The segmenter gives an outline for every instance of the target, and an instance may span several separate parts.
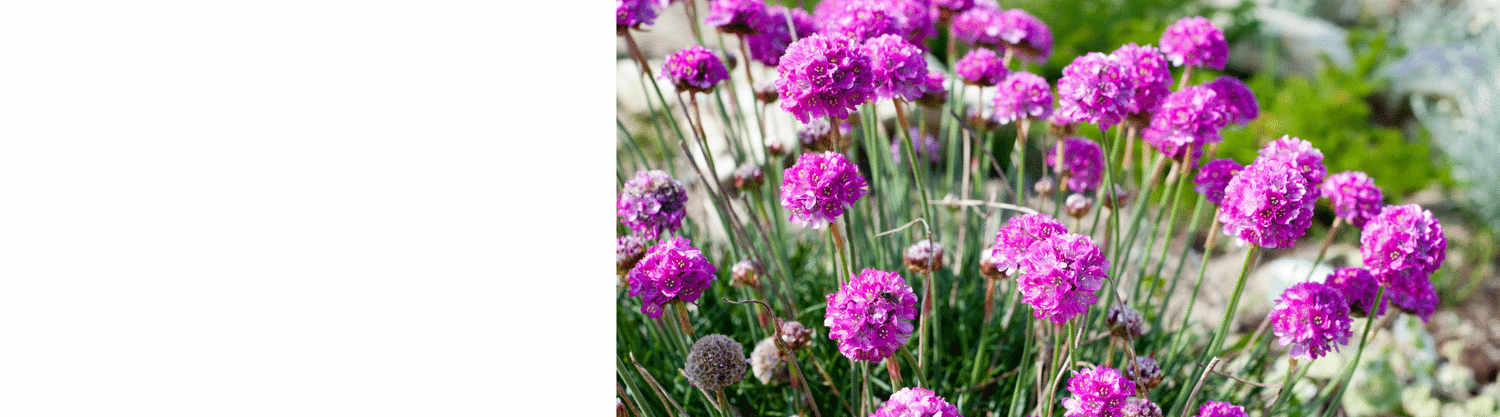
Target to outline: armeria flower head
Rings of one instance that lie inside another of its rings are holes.
[[[1165,376],[1158,361],[1151,356],[1136,356],[1134,361],[1128,361],[1122,375],[1136,384],[1137,391],[1142,393],[1150,391],[1159,385],[1163,381]]]
[[[1122,304],[1116,304],[1108,309],[1106,313],[1106,323],[1112,335],[1128,340],[1137,338],[1144,334],[1144,319],[1141,315],[1138,310]]]
[[[1063,123],[1088,122],[1106,129],[1121,122],[1128,114],[1137,90],[1128,77],[1129,70],[1118,57],[1095,52],[1091,52],[1073,60],[1065,69],[1057,84],[1058,110],[1053,117]]]
[[[1324,283],[1328,286],[1340,292],[1349,303],[1351,314],[1362,317],[1370,315],[1378,290],[1378,284],[1368,270],[1363,268],[1343,267],[1336,270],[1325,278]],[[1388,304],[1388,301],[1382,301],[1375,315],[1384,315]],[[1388,295],[1385,300],[1390,300]]]
[[[617,238],[617,275],[622,277],[627,275],[630,270],[645,256],[647,248],[645,239],[633,234]]]
[[[1011,217],[1004,226],[1000,227],[996,235],[991,256],[994,266],[1006,276],[1014,275],[1019,271],[1021,260],[1027,256],[1028,250],[1032,244],[1056,235],[1067,233],[1066,227],[1056,219],[1045,214],[1036,213]]]
[[[709,262],[700,251],[690,245],[690,240],[682,237],[675,237],[661,241],[649,249],[645,257],[628,273],[629,289],[628,296],[641,298],[643,304],[641,311],[654,319],[661,316],[665,305],[678,302],[695,302],[717,277],[715,275],[716,267]]]
[[[754,35],[762,32],[772,22],[768,22],[767,7],[763,0],[709,0],[709,11],[704,21],[706,25],[715,27],[721,32],[742,35]]]
[[[792,212],[790,220],[805,227],[818,228],[834,220],[866,193],[866,181],[854,166],[841,154],[832,152],[802,154],[794,165],[784,170],[784,181],[781,187],[782,205]]]
[[[622,34],[629,28],[637,28],[641,25],[651,25],[658,16],[658,9],[664,6],[661,0],[617,0],[617,31]]]
[[[932,272],[941,269],[943,265],[944,247],[939,243],[934,243],[927,239],[923,239],[912,245],[907,247],[903,252],[903,263],[911,273],[918,274]]]
[[[1221,76],[1207,84],[1206,87],[1216,92],[1219,99],[1223,102],[1228,123],[1238,124],[1242,126],[1259,116],[1259,106],[1253,92],[1243,82],[1236,78],[1228,76]]]
[[[1428,320],[1439,299],[1430,281],[1430,275],[1440,268],[1446,256],[1446,241],[1441,224],[1434,218],[1431,212],[1414,204],[1397,206],[1386,206],[1377,216],[1366,223],[1361,234],[1361,252],[1364,264],[1379,284],[1387,287],[1387,292],[1392,304]]]
[[[720,334],[711,334],[698,339],[692,346],[684,364],[684,373],[691,385],[707,390],[714,390],[729,386],[744,379],[747,364],[742,345],[727,336]]]
[[[869,58],[876,101],[900,97],[907,100],[917,100],[925,91],[928,68],[921,49],[899,36],[893,35],[883,35],[866,41],[861,49]]]
[[[1425,322],[1429,320],[1440,300],[1430,279],[1407,279],[1388,289],[1386,297],[1401,310],[1417,316]]]
[[[949,403],[929,389],[917,387],[907,387],[893,393],[880,409],[876,410],[870,417],[962,417],[955,405]]]
[[[1293,358],[1311,360],[1325,355],[1330,349],[1337,351],[1340,345],[1346,345],[1352,333],[1350,329],[1352,319],[1349,315],[1349,303],[1337,289],[1318,282],[1303,282],[1293,285],[1284,291],[1269,314],[1273,330],[1281,346],[1290,346],[1290,354]]]
[[[917,311],[916,305],[917,297],[899,274],[867,268],[847,282],[837,292],[827,295],[826,301],[825,324],[830,330],[829,338],[837,341],[839,350],[844,356],[856,360],[876,362],[889,357],[906,343],[913,329],[912,321],[916,319]]]
[[[812,14],[820,33],[842,35],[861,42],[865,40],[888,34],[901,36],[914,45],[923,45],[926,38],[934,34],[933,23],[929,5],[919,0],[833,0],[820,3]]]
[[[787,47],[793,42],[793,28],[798,38],[806,37],[816,32],[812,17],[805,10],[777,5],[768,7],[766,14],[766,26],[762,32],[745,38],[749,52],[752,58],[768,66],[778,66],[781,57],[786,51]],[[787,17],[789,13],[794,26],[787,26]]]
[[[847,118],[855,107],[867,101],[875,92],[868,58],[863,54],[855,41],[839,35],[829,36],[814,34],[797,41],[788,47],[777,67],[778,78],[777,83],[781,99],[781,107],[794,115],[800,122],[807,123],[811,118],[833,117],[837,119]]]
[[[1163,411],[1160,406],[1145,398],[1135,397],[1126,398],[1125,405],[1120,409],[1121,417],[1163,417]]]
[[[1225,188],[1225,196],[1221,203],[1219,219],[1226,235],[1238,237],[1241,241],[1267,248],[1289,248],[1294,246],[1296,239],[1304,235],[1310,226],[1316,195],[1312,192],[1315,188],[1289,164],[1260,158],[1234,176]]]
[[[1135,86],[1136,91],[1134,97],[1127,105],[1127,112],[1133,115],[1140,115],[1144,118],[1155,112],[1165,98],[1170,94],[1173,78],[1165,58],[1156,47],[1149,45],[1142,46],[1130,42],[1111,53],[1128,67],[1127,76],[1131,79],[1130,83]]]
[[[940,108],[946,104],[948,93],[946,86],[946,77],[943,72],[935,70],[929,69],[927,75],[923,81],[924,89],[923,95],[915,100],[920,105],[931,108]]]
[[[661,78],[671,80],[679,91],[702,92],[710,91],[718,83],[729,78],[728,69],[720,59],[709,50],[699,45],[691,45],[666,57],[662,70]]]
[[[1066,180],[1064,183],[1069,191],[1084,192],[1097,188],[1102,179],[1103,165],[1103,157],[1102,150],[1099,144],[1090,139],[1079,137],[1068,137],[1063,140],[1063,154],[1064,162],[1060,168],[1057,162],[1057,147],[1051,147],[1045,157],[1044,162],[1048,167],[1052,167]]]
[[[1215,204],[1221,204],[1225,196],[1225,189],[1230,181],[1244,166],[1228,158],[1211,160],[1201,166],[1194,181],[1194,190],[1205,196],[1206,200]]]
[[[959,13],[967,10],[975,6],[975,0],[932,0],[931,3],[934,8],[937,9],[952,13]]]
[[[997,84],[997,90],[992,102],[994,109],[993,118],[999,123],[1009,123],[1025,118],[1045,119],[1051,116],[1053,96],[1050,86],[1046,80],[1035,74],[1028,72],[1015,72],[1006,77],[1003,81]]]
[[[1017,281],[1022,300],[1032,306],[1036,319],[1046,319],[1060,324],[1085,311],[1097,302],[1096,291],[1101,287],[1109,262],[1102,255],[1090,237],[1073,233],[1067,233],[1053,236],[1033,244],[1028,248],[1026,257],[1021,260],[1020,275]]]
[[[617,214],[622,224],[641,234],[647,240],[654,240],[661,234],[674,232],[681,228],[681,222],[685,215],[686,192],[681,183],[672,178],[662,171],[638,171],[636,177],[626,182],[617,200]]]
[[[954,64],[955,73],[966,83],[983,87],[992,86],[1004,80],[1008,74],[1008,70],[993,50],[982,48],[976,48],[971,50]]]
[[[1043,63],[1049,58],[1053,47],[1053,36],[1048,26],[1039,19],[1021,9],[1009,9],[999,13],[997,17],[997,23],[1000,29],[998,37],[1019,56],[1034,62]]]
[[[1265,159],[1283,162],[1292,165],[1307,181],[1313,187],[1314,199],[1322,193],[1319,187],[1327,173],[1327,168],[1323,164],[1324,155],[1309,142],[1285,134],[1282,138],[1273,141],[1258,151],[1259,159]]]
[[[1228,48],[1223,32],[1200,15],[1181,19],[1166,29],[1160,41],[1162,52],[1174,66],[1184,66],[1207,67],[1222,70],[1227,62]]]
[[[1105,366],[1096,367],[1075,372],[1068,380],[1068,391],[1072,395],[1060,401],[1065,409],[1064,417],[1092,417],[1119,416],[1121,410],[1125,405],[1127,399],[1136,393],[1136,384],[1123,377],[1118,370]]]
[[[1216,401],[1209,401],[1200,407],[1200,411],[1197,417],[1247,417],[1249,416],[1244,407],[1231,404],[1226,402]]]
[[[950,32],[953,38],[973,46],[997,49],[1003,49],[1007,43],[999,37],[1003,28],[1000,25],[1000,15],[1002,11],[999,6],[989,2],[974,2],[969,8],[953,17],[950,28]]]
[[[1185,157],[1190,158],[1189,163],[1194,164],[1201,155],[1205,144],[1223,141],[1220,131],[1227,121],[1224,115],[1223,105],[1214,91],[1202,86],[1192,86],[1167,96],[1157,112],[1151,117],[1149,126],[1143,130],[1143,140],[1174,160],[1181,160]]]
[[[1369,220],[1377,215],[1384,207],[1382,191],[1366,173],[1358,171],[1345,171],[1327,177],[1322,184],[1322,194],[1328,197],[1337,216],[1352,225],[1358,227],[1363,227]]]

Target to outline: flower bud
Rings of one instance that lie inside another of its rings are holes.
[[[730,283],[731,287],[753,287],[757,286],[759,277],[764,274],[764,269],[760,261],[752,258],[740,261],[732,266],[732,279]]]
[[[1088,214],[1093,206],[1093,202],[1091,198],[1078,193],[1071,193],[1065,200],[1065,208],[1068,214],[1075,218],[1081,218]]]
[[[1164,380],[1164,375],[1158,362],[1151,357],[1145,356],[1137,356],[1135,360],[1127,364],[1124,373],[1125,377],[1136,383],[1138,393],[1145,393],[1157,387]]]
[[[766,104],[772,104],[779,100],[779,92],[774,79],[765,79],[757,82],[754,87],[754,94],[756,99]]]
[[[1040,197],[1047,197],[1052,194],[1056,187],[1056,181],[1051,177],[1044,177],[1034,184],[1034,190]]]
[[[980,266],[980,273],[988,279],[995,280],[1004,279],[1009,277],[1006,272],[998,268],[1001,250],[992,246],[981,251]]]
[[[747,164],[737,169],[733,174],[733,181],[737,189],[744,191],[758,190],[764,182],[764,174],[762,170],[759,166],[752,164]]]
[[[1108,195],[1103,195],[1102,200],[1103,206],[1112,209],[1117,209],[1117,205],[1121,207],[1128,205],[1130,197],[1130,193],[1123,187],[1116,185],[1111,185],[1114,192],[1114,197],[1112,198]]]
[[[645,240],[636,235],[628,235],[617,238],[617,275],[624,276],[646,255],[646,244]]]
[[[766,141],[766,149],[767,153],[773,156],[781,156],[786,154],[785,145],[780,140],[767,138]]]
[[[753,375],[764,384],[771,385],[786,383],[790,381],[789,367],[787,361],[783,358],[773,338],[768,337],[757,343],[750,356],[750,366]]]
[[[692,385],[705,390],[717,390],[745,379],[746,363],[742,345],[730,338],[721,334],[712,334],[700,338],[691,348],[684,367],[687,378]]]
[[[1126,399],[1124,406],[1120,409],[1122,417],[1163,417],[1163,410],[1156,404],[1147,399],[1139,397],[1130,397]]]
[[[924,239],[906,248],[904,252],[904,263],[908,270],[915,274],[930,273],[942,268],[944,249],[941,244],[933,243],[928,240]]]
[[[1123,305],[1118,304],[1113,306],[1107,311],[1106,320],[1107,325],[1113,335],[1127,340],[1132,340],[1141,336],[1144,332],[1144,319],[1136,309]]]
[[[628,416],[628,412],[627,408],[621,399],[617,396],[616,411],[616,417],[624,417]]]
[[[805,348],[811,341],[813,334],[813,330],[808,328],[798,321],[787,321],[780,324],[778,333],[781,338],[782,342],[788,350],[795,351]]]

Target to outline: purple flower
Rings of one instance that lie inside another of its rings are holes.
[[[1295,245],[1295,240],[1305,234],[1310,225],[1316,196],[1313,192],[1314,188],[1291,165],[1260,158],[1233,177],[1225,189],[1225,196],[1221,203],[1219,219],[1226,235],[1238,237],[1241,241],[1268,248],[1289,248]]]
[[[771,23],[767,19],[767,7],[763,0],[710,0],[709,11],[704,21],[706,25],[716,27],[720,32],[744,35],[754,35],[760,33]]]
[[[626,182],[617,200],[617,214],[622,224],[641,234],[646,240],[655,240],[660,234],[674,232],[680,228],[685,212],[686,195],[682,184],[660,170],[638,171],[635,178]]]
[[[715,273],[716,267],[710,263],[698,249],[691,247],[688,238],[674,237],[662,241],[649,249],[645,257],[628,273],[629,289],[628,296],[641,298],[643,305],[640,310],[652,318],[661,317],[665,305],[676,302],[695,302],[716,278]]]
[[[769,7],[766,14],[767,18],[767,24],[761,33],[746,37],[747,47],[752,58],[768,66],[775,66],[779,64],[781,56],[785,53],[788,46],[794,41],[792,29],[799,38],[808,36],[815,32],[812,17],[804,10],[797,8],[789,8],[777,5]],[[794,27],[787,26],[786,15],[791,14]]]
[[[1184,66],[1208,67],[1222,70],[1227,62],[1228,47],[1222,31],[1200,15],[1181,19],[1166,29],[1159,43],[1163,53],[1174,66]]]
[[[1045,214],[1035,213],[1010,218],[1005,225],[999,228],[991,251],[987,251],[986,257],[991,258],[995,268],[1007,276],[1014,275],[1019,269],[1021,261],[1028,254],[1028,249],[1032,244],[1056,235],[1067,233],[1065,226],[1054,218]]]
[[[876,410],[870,417],[961,417],[956,406],[947,402],[930,390],[918,387],[907,387],[893,393],[880,409]]]
[[[1420,316],[1426,321],[1439,301],[1430,281],[1430,275],[1440,268],[1446,256],[1446,241],[1441,224],[1434,218],[1431,212],[1414,204],[1397,206],[1387,206],[1364,226],[1361,236],[1361,251],[1364,264],[1379,284],[1387,287],[1387,294],[1396,306]]]
[[[1216,92],[1219,98],[1224,104],[1225,112],[1228,122],[1244,126],[1259,115],[1259,107],[1253,92],[1243,82],[1236,78],[1228,76],[1220,76],[1205,86]]]
[[[926,156],[929,162],[936,164],[940,161],[941,149],[941,144],[936,140],[934,136],[921,134],[915,127],[910,130],[911,137],[918,145],[913,148],[919,157]],[[906,139],[898,134],[893,140],[890,147],[893,161],[900,166],[904,161],[903,156],[905,147],[904,142]]]
[[[1349,316],[1349,303],[1337,289],[1318,282],[1303,282],[1293,285],[1284,291],[1269,314],[1273,330],[1281,346],[1290,346],[1290,355],[1296,359],[1312,360],[1325,355],[1331,349],[1337,351],[1340,345],[1346,345],[1353,332],[1349,329],[1353,319]]]
[[[658,11],[663,5],[660,0],[617,0],[617,31],[622,32],[628,28],[635,28],[641,25],[647,25],[652,24],[658,15]]]
[[[1134,97],[1127,105],[1127,112],[1133,115],[1148,115],[1156,112],[1161,103],[1170,93],[1173,80],[1168,64],[1158,49],[1150,45],[1141,46],[1132,43],[1120,47],[1111,54],[1124,64],[1127,68],[1126,74],[1136,91]]]
[[[792,212],[790,220],[806,227],[819,228],[835,219],[866,193],[866,181],[854,166],[841,154],[832,152],[802,154],[796,163],[784,171],[784,181],[781,188],[783,206]]]
[[[837,35],[832,37],[819,34],[814,34],[797,41],[788,47],[777,67],[778,78],[777,83],[781,99],[781,107],[790,112],[801,122],[806,123],[811,119],[829,116],[839,119],[846,118],[856,106],[867,101],[874,93],[869,60],[860,50],[859,45],[853,40]]]
[[[820,33],[829,34],[838,34],[861,41],[887,34],[901,36],[914,45],[923,45],[925,40],[934,33],[933,22],[929,4],[916,0],[832,0],[820,3],[815,10],[813,16]]]
[[[946,76],[940,71],[929,69],[927,75],[923,81],[924,89],[923,95],[915,100],[918,104],[932,108],[939,108],[946,104],[947,99]]]
[[[1075,372],[1068,380],[1068,390],[1072,396],[1062,399],[1061,403],[1065,409],[1064,417],[1092,417],[1119,416],[1128,398],[1136,394],[1135,383],[1123,377],[1118,370],[1105,366],[1097,366],[1093,368]]]
[[[996,121],[1003,124],[1029,117],[1045,119],[1051,115],[1053,96],[1050,86],[1046,80],[1035,74],[1028,72],[1016,72],[1011,74],[998,84],[997,91],[993,99],[994,111],[994,117]]]
[[[1084,192],[1097,188],[1102,179],[1103,163],[1103,155],[1100,145],[1090,139],[1079,137],[1068,137],[1063,140],[1063,155],[1065,162],[1064,167],[1057,167],[1057,147],[1051,147],[1045,157],[1043,162],[1049,167],[1053,167],[1065,180],[1064,184],[1069,191]]]
[[[931,2],[933,7],[951,12],[961,12],[971,9],[975,4],[975,0],[932,0]]]
[[[1225,196],[1225,189],[1232,178],[1244,167],[1231,159],[1225,158],[1207,162],[1200,167],[1199,172],[1194,180],[1194,190],[1203,195],[1210,203],[1221,204]]]
[[[677,52],[668,55],[662,68],[661,78],[671,80],[679,91],[706,92],[710,90],[718,83],[729,78],[728,70],[720,59],[710,51],[700,45],[691,45]]]
[[[1279,161],[1292,165],[1307,181],[1313,187],[1314,199],[1321,192],[1318,188],[1327,172],[1327,168],[1323,164],[1323,154],[1309,142],[1285,134],[1283,137],[1270,143],[1258,151],[1260,159]]]
[[[867,40],[862,47],[863,53],[869,57],[872,79],[874,86],[876,100],[889,99],[898,97],[908,100],[914,100],[922,96],[925,88],[928,69],[921,49],[913,45],[900,36],[892,35],[884,35]]]
[[[1053,42],[1053,37],[1047,25],[1034,16],[1020,9],[1011,9],[998,13],[997,20],[999,30],[998,37],[1003,41],[1020,56],[1032,61],[1040,63],[1045,62],[1052,52]]]
[[[1350,304],[1351,314],[1362,316],[1370,315],[1378,290],[1378,284],[1368,270],[1363,268],[1343,267],[1336,270],[1325,278],[1324,283],[1328,286],[1340,292]],[[1381,315],[1385,314],[1388,302],[1384,300],[1380,305],[1376,315]]]
[[[993,50],[982,48],[974,48],[954,64],[955,71],[965,83],[983,87],[992,86],[1004,80],[1008,74],[1008,70]]]
[[[1382,193],[1380,189],[1366,173],[1358,171],[1345,171],[1327,177],[1321,188],[1322,193],[1329,198],[1337,216],[1352,225],[1358,227],[1363,227],[1368,220],[1378,215],[1384,206]]]
[[[637,235],[627,235],[617,238],[617,275],[624,276],[646,255],[646,240]]]
[[[911,321],[916,319],[917,313],[916,305],[917,297],[899,274],[867,268],[847,282],[837,292],[827,295],[824,325],[830,329],[829,338],[837,341],[839,351],[849,359],[877,362],[890,356],[906,343],[913,329]]]
[[[1059,111],[1053,116],[1066,123],[1081,122],[1092,123],[1106,129],[1122,121],[1129,111],[1137,90],[1128,77],[1129,70],[1119,58],[1091,51],[1086,55],[1075,58],[1064,70],[1058,83]]]
[[[1159,110],[1151,117],[1149,126],[1142,132],[1144,141],[1161,151],[1165,155],[1175,160],[1181,160],[1191,152],[1189,163],[1195,163],[1202,153],[1202,149],[1205,144],[1222,141],[1219,131],[1227,121],[1224,115],[1223,106],[1214,91],[1202,86],[1193,86],[1169,95],[1161,105]]]
[[[1053,236],[1032,244],[1020,264],[1020,276],[1017,281],[1022,300],[1032,306],[1036,319],[1047,319],[1060,324],[1085,311],[1097,302],[1096,292],[1101,286],[1109,262],[1104,259],[1090,237],[1072,233],[1066,233]]]
[[[1249,417],[1243,406],[1236,406],[1227,402],[1215,401],[1209,401],[1200,407],[1200,414],[1196,417]]]
[[[1106,313],[1106,323],[1111,332],[1115,336],[1120,337],[1128,340],[1137,338],[1144,334],[1144,319],[1139,312],[1135,309],[1122,304],[1116,304],[1108,309]]]
[[[1429,279],[1407,279],[1395,286],[1389,288],[1386,297],[1399,308],[1411,314],[1417,315],[1426,323],[1435,311],[1439,299],[1434,287]]]
[[[1163,411],[1158,405],[1145,398],[1131,397],[1126,399],[1124,406],[1120,409],[1121,417],[1163,417]]]
[[[1002,11],[997,5],[985,2],[980,2],[953,17],[950,29],[952,37],[970,45],[998,49],[1003,49],[1006,45],[1005,41],[1001,39],[1000,15]]]

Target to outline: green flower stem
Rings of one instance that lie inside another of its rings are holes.
[[[1167,253],[1170,248],[1182,199],[1182,195],[1192,171],[1192,167],[1186,164],[1181,164],[1179,168],[1180,171],[1171,198],[1171,208],[1166,225],[1166,232],[1163,237],[1160,255],[1155,271],[1151,276],[1155,277],[1157,283],[1161,281],[1160,272],[1164,264]],[[1147,246],[1147,257],[1141,262],[1141,268],[1132,300],[1139,300],[1139,291],[1146,276],[1145,271],[1151,257],[1151,245]],[[1153,231],[1152,242],[1156,239],[1156,231]],[[1146,303],[1137,303],[1143,307]],[[1148,292],[1147,297],[1151,296]]]
[[[1213,339],[1205,353],[1205,357],[1217,356],[1228,334],[1233,319],[1236,314],[1238,305],[1244,290],[1244,286],[1250,271],[1255,264],[1261,248],[1253,243],[1249,246],[1244,263],[1221,324],[1215,331]]]
[[[1303,280],[1305,281],[1310,280],[1315,272],[1318,266],[1325,257],[1327,249],[1330,246],[1343,222],[1343,218],[1336,218],[1334,222],[1331,226],[1323,242],[1318,255],[1316,259],[1309,268],[1308,276]]]
[[[1191,250],[1191,245],[1189,240],[1189,245],[1185,246],[1179,256],[1176,269],[1170,284],[1167,288],[1165,298],[1158,305],[1156,314],[1153,318],[1152,328],[1159,328],[1164,317],[1166,309],[1176,292],[1177,285],[1182,275],[1188,254]],[[1206,199],[1200,195],[1196,200],[1193,212],[1189,219],[1189,228],[1186,235],[1190,239],[1194,237],[1201,222],[1200,217],[1203,208],[1206,204]],[[1154,293],[1158,287],[1154,286],[1149,292]],[[1160,270],[1159,266],[1158,275]]]
[[[1367,316],[1366,325],[1361,337],[1360,342],[1353,361],[1345,365],[1345,370],[1341,375],[1339,379],[1330,386],[1338,386],[1333,396],[1329,397],[1324,414],[1325,417],[1332,415],[1337,402],[1341,400],[1347,388],[1355,368],[1359,365],[1361,359],[1370,335],[1374,327],[1374,320],[1377,314],[1371,314]],[[1384,293],[1386,292],[1386,285],[1381,285],[1371,309],[1377,311],[1383,300]]]

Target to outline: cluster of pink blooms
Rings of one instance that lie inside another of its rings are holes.
[[[1147,115],[1155,113],[1163,100],[1171,93],[1170,89],[1173,82],[1173,78],[1165,58],[1158,49],[1150,45],[1142,46],[1132,43],[1119,48],[1110,54],[1129,66],[1127,74],[1136,90],[1135,95],[1127,105],[1127,113],[1134,115]]]
[[[963,12],[975,6],[975,0],[932,0],[931,2],[934,9],[937,9],[953,13]]]
[[[1223,110],[1224,106],[1220,98],[1213,90],[1203,86],[1193,86],[1170,94],[1151,118],[1149,125],[1142,133],[1143,140],[1174,160],[1182,160],[1185,156],[1190,164],[1195,165],[1206,144],[1222,141],[1219,130],[1228,123]]]
[[[1227,42],[1222,31],[1200,15],[1181,19],[1166,29],[1160,41],[1161,51],[1174,66],[1182,66],[1207,67],[1222,70],[1227,62],[1228,54]]]
[[[649,249],[646,255],[628,273],[629,290],[628,296],[639,297],[643,303],[641,311],[654,319],[661,316],[665,305],[678,302],[695,302],[716,278],[716,269],[699,250],[691,246],[688,238],[674,237],[662,241]]]
[[[1378,284],[1366,268],[1344,267],[1337,269],[1323,280],[1325,284],[1341,293],[1349,303],[1351,315],[1363,317],[1370,315],[1373,310],[1377,316],[1385,314],[1389,298],[1382,301],[1378,309],[1372,309],[1378,290]]]
[[[1266,158],[1263,151],[1262,157],[1235,175],[1226,186],[1218,218],[1226,235],[1238,237],[1241,241],[1268,248],[1289,248],[1295,245],[1296,239],[1304,235],[1311,224],[1313,205],[1317,198],[1315,185],[1307,181],[1294,165]]]
[[[720,59],[710,51],[699,45],[692,45],[668,55],[663,63],[661,78],[667,79],[673,82],[678,91],[705,92],[710,90],[718,83],[729,78],[728,70]]]
[[[1163,411],[1159,406],[1148,399],[1137,397],[1131,397],[1126,399],[1125,405],[1120,409],[1120,417],[1163,417]]]
[[[1393,304],[1426,320],[1430,317],[1438,301],[1436,293],[1429,276],[1438,269],[1446,257],[1446,241],[1441,224],[1434,218],[1431,212],[1415,204],[1396,206],[1387,206],[1364,226],[1360,239],[1363,262],[1378,283],[1387,287],[1387,295]]]
[[[997,84],[997,90],[992,102],[994,108],[993,117],[996,122],[1004,124],[1027,118],[1045,119],[1051,116],[1053,96],[1050,86],[1046,80],[1035,74],[1028,72],[1015,72],[1006,77],[1003,81]]]
[[[1091,52],[1076,58],[1063,69],[1063,74],[1057,84],[1058,110],[1054,117],[1056,122],[1065,123],[1088,122],[1106,129],[1121,122],[1128,114],[1135,99],[1136,90],[1130,80],[1128,67],[1117,57],[1096,52]]]
[[[925,79],[928,74],[927,63],[923,57],[924,51],[899,36],[887,34],[867,40],[862,47],[863,52],[870,58],[871,79],[874,85],[875,100],[898,98],[913,100],[920,98],[925,89]]]
[[[898,273],[867,268],[844,284],[837,292],[827,295],[826,301],[825,324],[830,330],[829,338],[837,341],[839,351],[849,359],[877,362],[889,357],[905,344],[914,327],[911,322],[917,317],[916,296]]]
[[[1228,76],[1220,76],[1204,86],[1215,92],[1223,103],[1226,122],[1244,126],[1259,115],[1259,107],[1252,91],[1243,82],[1236,78]]]
[[[781,107],[795,116],[800,122],[807,123],[810,119],[830,116],[839,119],[846,118],[855,107],[867,101],[874,93],[869,59],[862,52],[858,43],[846,37],[814,34],[796,41],[788,47],[777,67],[778,78],[776,82],[781,99]]]
[[[1009,276],[1015,275],[1019,270],[1022,259],[1026,256],[1031,245],[1041,240],[1057,235],[1067,233],[1065,226],[1050,216],[1043,214],[1038,213],[1022,215],[1010,218],[1005,225],[999,228],[993,245],[985,253],[985,257],[992,260],[993,265],[1004,275]]]
[[[983,2],[976,4],[954,17],[951,28],[951,32],[954,38],[970,45],[998,50],[1011,50],[1023,57],[1036,62],[1044,62],[1050,56],[1053,44],[1053,38],[1050,30],[1041,20],[1020,9],[1002,10],[993,3]]]
[[[766,25],[760,33],[746,37],[747,48],[752,58],[768,66],[776,66],[789,45],[795,40],[793,30],[798,38],[810,36],[815,31],[812,18],[806,11],[799,8],[789,8],[777,5],[769,7],[766,14]],[[787,26],[787,17],[789,13],[794,26]]]
[[[784,179],[781,189],[781,201],[783,206],[791,212],[790,220],[805,227],[818,228],[834,220],[867,192],[865,180],[856,167],[841,154],[832,152],[802,154],[796,163],[784,171]]]
[[[1020,263],[1020,274],[1017,281],[1022,300],[1032,306],[1034,318],[1050,320],[1060,324],[1085,311],[1098,301],[1096,293],[1102,286],[1109,263],[1102,255],[1090,237],[1073,233],[1053,235],[1031,245]]]
[[[1249,415],[1244,407],[1231,404],[1227,402],[1215,401],[1209,401],[1200,407],[1199,413],[1197,417],[1248,417]]]
[[[674,232],[681,228],[681,222],[685,215],[686,192],[681,183],[672,178],[661,170],[638,171],[636,177],[626,182],[617,200],[617,214],[621,223],[648,240],[654,240],[661,234]]]
[[[1273,141],[1258,151],[1259,159],[1282,162],[1290,165],[1298,171],[1314,189],[1315,194],[1321,194],[1319,187],[1327,173],[1327,168],[1323,164],[1323,154],[1308,141],[1295,137],[1285,135],[1281,138]]]
[[[768,9],[763,0],[710,0],[709,5],[709,10],[704,23],[709,26],[716,27],[720,32],[743,35],[752,35],[760,33],[770,24],[767,14]]]
[[[649,25],[653,23],[658,14],[658,9],[662,4],[661,0],[617,0],[617,30],[622,31],[628,28],[637,28],[641,25]]]
[[[1122,408],[1126,405],[1126,399],[1136,394],[1136,384],[1123,377],[1118,370],[1105,366],[1097,366],[1090,369],[1075,372],[1069,379],[1067,389],[1073,395],[1063,399],[1061,403],[1065,409],[1064,417],[1094,417],[1119,416]]]
[[[946,76],[940,71],[930,69],[923,81],[924,94],[914,101],[922,105],[935,108],[943,106],[947,100]]]
[[[813,16],[820,33],[842,35],[860,41],[888,34],[900,36],[915,44],[920,45],[935,33],[930,5],[920,0],[830,0],[822,2],[815,8]]]
[[[1269,315],[1274,334],[1279,338],[1278,343],[1283,346],[1290,346],[1290,355],[1294,358],[1310,360],[1323,356],[1331,349],[1337,351],[1339,346],[1347,344],[1352,332],[1350,328],[1352,322],[1349,303],[1337,289],[1319,282],[1301,282],[1286,289],[1278,299]]]
[[[1244,166],[1230,159],[1226,158],[1209,161],[1199,168],[1199,172],[1194,180],[1194,190],[1204,196],[1207,201],[1219,205],[1225,197],[1225,189],[1230,181]]]
[[[971,50],[954,64],[955,73],[966,83],[983,87],[993,86],[1004,80],[1008,73],[1007,68],[993,50],[982,48],[977,48]]]
[[[894,392],[881,408],[874,412],[870,417],[962,417],[955,405],[949,403],[929,389],[917,387],[908,387]]]
[[[1375,185],[1373,179],[1363,172],[1357,171],[1347,171],[1328,176],[1322,185],[1322,194],[1329,198],[1336,215],[1353,226],[1362,227],[1372,218],[1379,214],[1384,205],[1382,192],[1379,187]]]
[[[957,15],[953,17],[950,29],[952,38],[974,46],[997,49],[1004,48],[1006,42],[1000,38],[1000,34],[1003,29],[1000,25],[1000,14],[1002,10],[996,5],[986,2],[975,3],[971,1],[969,7]]]
[[[1062,166],[1058,166],[1056,147],[1052,147],[1045,156],[1044,161],[1046,166],[1055,168],[1066,180],[1064,184],[1068,190],[1076,192],[1085,192],[1095,189],[1101,183],[1104,163],[1102,149],[1098,143],[1090,139],[1079,137],[1069,137],[1064,139],[1062,145],[1063,161]]]

